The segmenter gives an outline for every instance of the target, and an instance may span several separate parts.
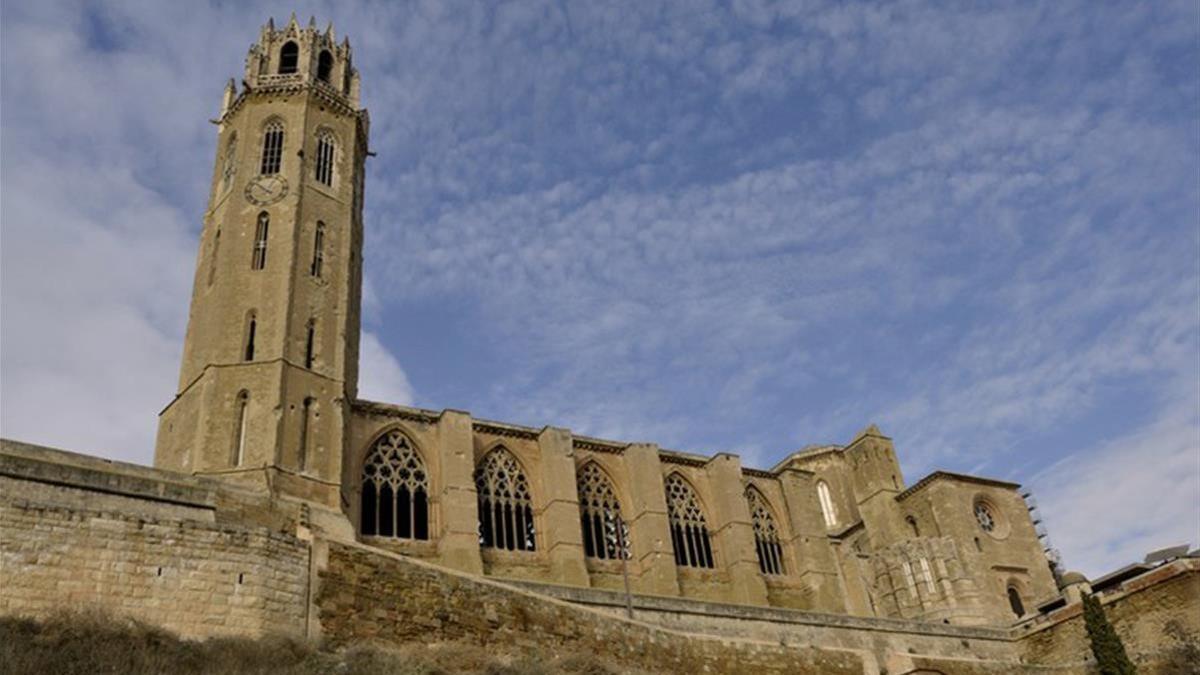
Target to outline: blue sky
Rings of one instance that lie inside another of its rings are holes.
[[[174,394],[197,242],[215,151],[214,117],[226,78],[240,77],[247,49],[268,17],[315,16],[351,38],[372,122],[367,205],[363,396],[620,439],[703,453],[736,451],[748,466],[767,467],[805,444],[847,441],[871,421],[894,437],[909,483],[938,467],[1014,480],[1033,487],[1068,565],[1094,575],[1171,543],[1200,543],[1200,22],[1195,2],[1107,3],[1057,1],[1040,3],[503,3],[85,3],[9,1],[3,7],[0,133],[0,423],[6,436],[146,463],[151,461],[156,414]]]

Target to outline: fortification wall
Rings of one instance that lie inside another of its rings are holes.
[[[1015,661],[1012,638],[1006,629],[959,626],[903,620],[871,618],[695,601],[667,597],[633,596],[633,603],[636,619],[676,630],[733,638],[752,638],[792,646],[815,645],[869,651],[883,661],[893,654],[929,654],[955,658]],[[595,589],[583,589],[521,582],[522,586],[546,595],[603,610],[615,616],[625,613],[624,597],[619,593]]]
[[[306,543],[266,526],[235,524],[218,517],[218,504],[230,503],[229,513],[248,520],[247,500],[224,498],[204,482],[178,475],[5,442],[0,459],[0,614],[42,616],[61,610],[97,606],[161,625],[188,637],[277,633],[303,634],[307,603],[309,559]]]
[[[317,599],[324,636],[339,646],[365,640],[399,643],[421,640],[462,640],[484,645],[539,649],[563,646],[610,655],[614,664],[667,673],[733,672],[861,674],[872,659],[869,654],[833,648],[784,646],[772,641],[722,638],[678,632],[645,623],[612,617],[607,614],[530,593],[483,578],[449,573],[443,569],[359,545],[330,543]]]
[[[1158,673],[1193,672],[1174,668],[1177,663],[1196,667],[1195,659],[1200,656],[1200,559],[1181,559],[1130,580],[1117,589],[1099,595],[1109,619],[1141,673]],[[1083,663],[1092,659],[1082,613],[1082,604],[1077,602],[1020,625],[1016,630],[1023,655],[1027,660],[1046,663]]]

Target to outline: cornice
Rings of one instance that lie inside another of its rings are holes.
[[[936,471],[921,479],[910,487],[895,496],[894,500],[901,501],[939,480],[945,480],[977,484],[1008,489],[1018,489],[1021,484],[964,474],[942,471]]]

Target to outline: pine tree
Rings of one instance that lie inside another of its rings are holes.
[[[1099,600],[1093,595],[1086,593],[1083,597],[1083,609],[1086,631],[1101,675],[1136,675],[1136,669],[1130,660],[1118,635],[1108,620]]]

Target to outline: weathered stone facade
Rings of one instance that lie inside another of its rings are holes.
[[[736,454],[698,455],[637,442],[589,438],[555,426],[532,427],[478,419],[458,409],[437,411],[359,400],[356,391],[361,288],[363,179],[369,126],[348,41],[293,21],[279,31],[269,24],[249,53],[241,91],[230,82],[218,121],[217,158],[200,246],[178,395],[161,413],[154,470],[6,442],[0,457],[0,548],[5,574],[0,612],[40,614],[77,603],[98,602],[192,635],[287,633],[325,636],[344,643],[364,637],[399,640],[432,632],[443,638],[618,646],[628,663],[666,671],[733,670],[737,663],[767,672],[871,672],[888,662],[888,672],[915,671],[921,658],[960,660],[948,672],[1004,672],[1020,661],[1082,663],[1074,627],[1039,627],[1020,648],[1009,627],[1060,595],[1026,505],[1015,484],[939,471],[907,487],[891,440],[871,425],[846,444],[805,448],[767,470],[744,467]],[[643,622],[616,619],[608,612],[627,579]],[[1132,617],[1127,630],[1154,651],[1155,642]],[[1199,602],[1187,585],[1178,608]]]

